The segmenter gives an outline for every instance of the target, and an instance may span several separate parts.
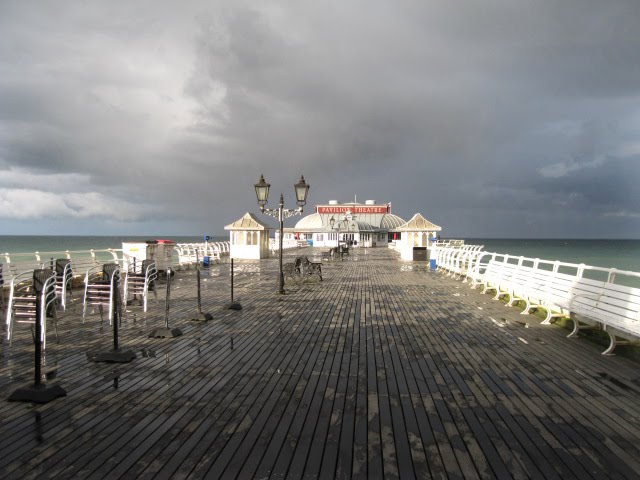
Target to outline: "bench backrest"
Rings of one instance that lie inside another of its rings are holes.
[[[563,291],[568,287],[562,286],[563,290],[560,294],[557,289],[550,301],[573,313],[600,323],[607,329],[612,328],[635,337],[640,337],[640,289],[624,285],[615,284],[608,281],[603,281],[580,277],[569,284],[568,292]]]
[[[604,288],[599,298],[593,315],[594,319],[598,320],[618,330],[640,337],[640,289],[623,285],[618,285],[611,283],[605,283]]]

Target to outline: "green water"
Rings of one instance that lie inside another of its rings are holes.
[[[560,240],[556,239],[466,239],[464,243],[484,245],[484,251],[495,252],[548,260],[558,260],[569,263],[583,263],[587,265],[640,272],[640,240],[595,240],[573,239]]]

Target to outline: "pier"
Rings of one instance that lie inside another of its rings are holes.
[[[621,356],[602,357],[600,347],[583,338],[566,339],[567,331],[497,302],[462,283],[429,270],[425,262],[401,262],[397,253],[387,248],[358,249],[341,261],[323,261],[323,280],[288,281],[285,295],[276,294],[278,265],[276,259],[236,262],[235,296],[243,310],[224,310],[229,298],[229,264],[222,262],[202,271],[202,310],[214,318],[205,323],[197,308],[195,270],[178,271],[171,284],[170,324],[184,333],[178,338],[151,339],[148,332],[164,324],[164,283],[158,285],[158,303],[152,299],[147,313],[136,303],[127,307],[120,331],[120,345],[135,352],[138,359],[126,364],[92,363],[91,354],[110,348],[112,340],[107,314],[103,324],[97,312],[82,322],[82,291],[77,288],[66,311],[59,310],[57,343],[50,327],[44,373],[66,390],[67,396],[43,405],[0,402],[0,478],[408,478],[595,478],[638,478],[640,470],[640,371],[637,363]],[[4,340],[0,362],[0,386],[3,399],[33,378],[33,344],[28,326],[18,328],[11,348]],[[298,255],[320,258],[320,249],[305,248],[285,253],[285,261]]]

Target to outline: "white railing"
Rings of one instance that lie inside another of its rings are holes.
[[[44,268],[51,268],[55,270],[55,261],[62,258],[70,260],[74,276],[79,276],[81,271],[84,275],[87,269],[107,263],[117,262],[121,267],[125,263],[122,249],[110,249],[69,250],[43,251],[16,253],[0,253],[0,261],[3,265],[2,274],[5,286],[9,285],[14,276],[26,271]],[[223,242],[193,243],[184,243],[176,244],[174,257],[172,267],[189,266],[196,263],[196,256],[203,262],[203,257],[207,256],[214,261],[229,255],[230,246],[228,241]]]
[[[295,239],[283,239],[283,250],[298,248],[302,246],[307,246],[306,242],[302,245],[299,240]],[[273,253],[279,251],[279,244],[278,240],[274,239],[269,239],[269,250]]]
[[[181,267],[188,267],[204,260],[204,257],[208,257],[209,261],[219,261],[222,257],[229,256],[230,248],[230,243],[226,241],[224,242],[190,243],[177,243],[174,249],[178,256],[177,265]]]
[[[0,261],[4,262],[3,271],[3,276],[5,284],[11,281],[13,277],[24,271],[46,268],[50,268],[55,271],[55,261],[62,258],[70,260],[75,275],[78,275],[90,268],[105,263],[122,262],[122,249],[92,249],[72,251],[68,250],[62,251],[49,251],[25,253],[16,253],[12,254],[8,253],[0,254]]]
[[[435,248],[436,256],[436,264],[438,269],[446,271],[449,275],[459,277],[464,276],[468,276],[472,270],[478,258],[484,254],[482,245],[469,245],[459,244],[451,246],[445,246],[441,244],[436,244]]]

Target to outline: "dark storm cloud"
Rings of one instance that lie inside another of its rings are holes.
[[[153,229],[170,233],[222,233],[222,226],[255,207],[252,185],[264,172],[275,196],[282,190],[291,204],[292,185],[302,172],[312,185],[310,203],[370,198],[393,203],[394,212],[407,218],[417,211],[444,227],[447,235],[568,236],[595,235],[640,236],[640,210],[635,186],[640,156],[640,39],[637,35],[640,7],[637,1],[570,1],[560,2],[489,1],[485,2],[196,2],[60,3],[35,6],[25,2],[4,2],[0,7],[0,172],[0,215],[10,219],[26,192],[38,198],[28,218],[52,217],[56,223],[80,219],[98,229]],[[75,182],[61,182],[60,175],[69,175]],[[80,208],[84,199],[94,207]],[[128,212],[118,219],[117,209]]]

